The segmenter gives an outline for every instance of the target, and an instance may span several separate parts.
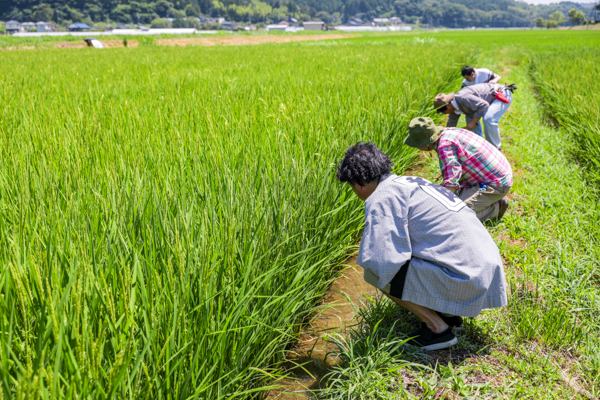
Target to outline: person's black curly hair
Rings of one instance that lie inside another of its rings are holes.
[[[338,165],[337,178],[340,182],[356,183],[362,186],[390,172],[393,164],[389,157],[384,153],[374,144],[370,142],[359,142],[346,150],[344,157]]]
[[[461,74],[463,77],[468,76],[470,76],[476,70],[472,67],[470,66],[466,66],[461,69]]]

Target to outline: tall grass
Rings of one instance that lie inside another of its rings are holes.
[[[559,47],[550,52],[539,53],[534,59],[532,65],[534,77],[538,88],[553,117],[569,132],[577,143],[578,150],[577,154],[587,168],[587,175],[591,182],[596,184],[600,183],[600,83],[597,78],[600,74],[600,51],[596,45],[583,48],[565,46]]]
[[[94,51],[48,50],[4,53],[0,61],[0,211],[0,379],[4,398],[108,398],[223,399],[252,397],[272,380],[284,349],[327,286],[339,262],[354,248],[362,221],[361,205],[334,177],[334,167],[346,147],[358,140],[373,140],[391,154],[401,172],[415,155],[402,145],[407,121],[428,106],[433,95],[455,80],[458,68],[470,60],[470,48],[457,49],[435,41],[424,44],[407,38],[365,40],[222,48],[147,48]]]

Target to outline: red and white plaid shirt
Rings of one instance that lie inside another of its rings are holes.
[[[465,187],[472,186],[482,183],[498,187],[511,187],[513,183],[512,178],[512,170],[510,164],[504,155],[494,146],[483,138],[468,130],[456,128],[445,128],[433,148],[438,152],[440,167],[444,180],[442,185],[448,187]]]

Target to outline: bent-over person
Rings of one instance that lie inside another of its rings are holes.
[[[434,108],[440,113],[449,114],[447,127],[456,127],[461,114],[465,114],[467,124],[465,129],[470,130],[482,137],[485,131],[485,138],[497,148],[501,150],[501,140],[499,126],[500,119],[508,109],[512,101],[512,91],[517,90],[514,85],[505,86],[497,84],[483,83],[464,87],[456,93],[445,94],[441,93],[436,96],[434,100]],[[505,98],[506,103],[496,98],[497,92]],[[482,131],[480,120],[483,123],[484,131]]]
[[[458,342],[451,328],[463,324],[460,316],[475,317],[485,308],[501,307],[507,304],[506,287],[502,262],[498,249],[492,238],[473,212],[457,197],[448,190],[421,178],[398,176],[390,173],[392,164],[388,156],[371,143],[358,143],[348,149],[338,167],[337,179],[343,182],[348,182],[356,195],[365,202],[365,226],[361,242],[357,263],[363,267],[365,280],[378,288],[399,305],[414,314],[422,323],[420,329],[408,335],[413,338],[409,343],[425,350],[436,350],[450,347]]]
[[[409,124],[409,134],[404,143],[424,151],[434,151],[438,154],[440,167],[443,178],[442,185],[457,195],[469,208],[473,210],[482,222],[491,219],[500,220],[510,205],[505,197],[509,192],[513,183],[512,169],[509,162],[501,152],[484,139],[467,130],[455,128],[445,128],[437,126],[431,118],[425,117],[420,117],[412,120]]]
[[[462,87],[469,86],[482,83],[488,83],[492,84],[497,83],[501,80],[501,76],[500,76],[485,68],[478,68],[476,69],[470,66],[466,66],[461,69],[461,74],[464,79],[462,83]]]

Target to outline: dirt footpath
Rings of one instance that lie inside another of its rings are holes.
[[[247,45],[267,43],[283,43],[301,41],[340,39],[354,37],[357,35],[347,34],[322,34],[320,35],[286,36],[239,36],[217,37],[189,38],[185,38],[159,39],[156,41],[158,45],[177,46],[184,46],[192,44],[197,44],[209,46],[220,45]]]
[[[162,46],[176,46],[199,45],[207,46],[222,45],[248,45],[268,43],[283,43],[301,41],[306,41],[327,40],[348,38],[360,36],[355,34],[314,34],[316,35],[282,36],[272,36],[268,35],[258,36],[243,36],[211,37],[176,38],[160,39],[156,39],[156,44]],[[54,45],[58,48],[85,48],[87,45],[83,40],[79,42],[59,42]],[[99,39],[106,48],[120,47],[124,47],[124,40],[105,40]],[[136,47],[140,44],[138,39],[128,40],[127,47]]]
[[[84,48],[88,47],[86,43],[82,39],[81,41],[77,41],[61,42],[55,43],[54,46],[58,48]],[[99,39],[105,48],[120,47],[124,47],[124,43],[123,40],[105,40]],[[128,47],[136,47],[140,44],[138,40],[129,40],[128,43]]]
[[[580,25],[576,26],[564,27],[558,28],[561,30],[600,30],[600,24],[596,24],[592,25]]]

